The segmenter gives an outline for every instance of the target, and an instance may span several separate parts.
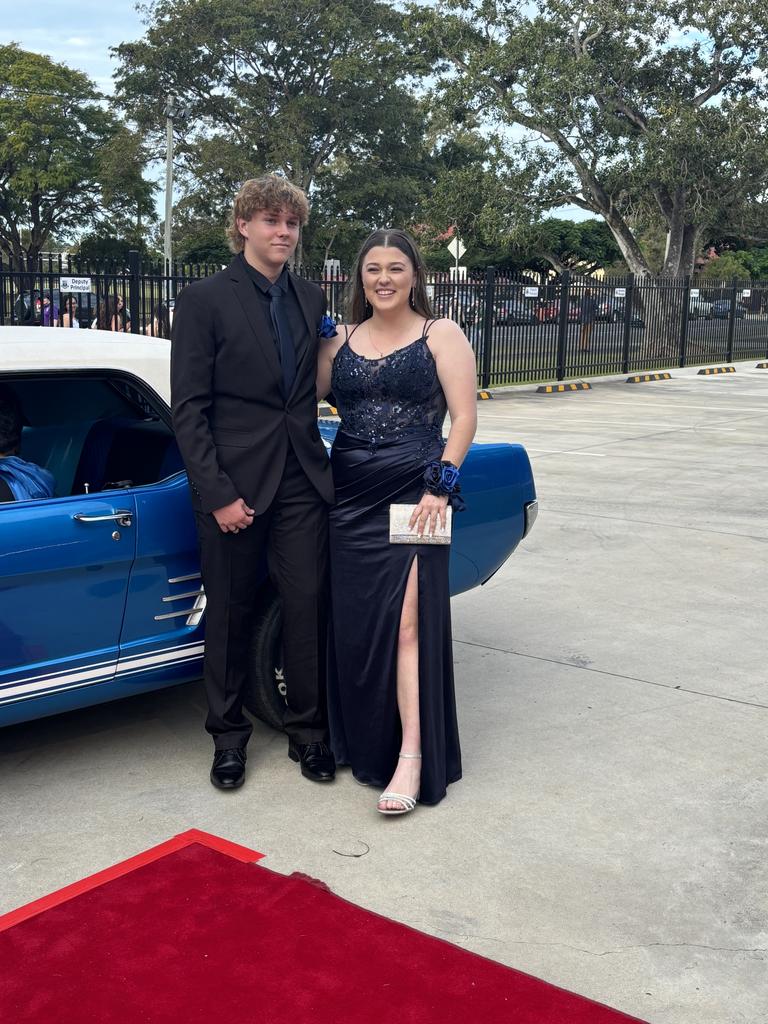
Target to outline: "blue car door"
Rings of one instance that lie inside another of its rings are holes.
[[[55,499],[0,504],[0,723],[4,725],[107,699],[96,692],[101,687],[108,687],[116,672],[119,640],[125,608],[128,581],[136,550],[135,501],[129,493],[117,491],[108,494],[85,494]]]
[[[204,598],[200,573],[197,537],[186,475],[181,471],[165,480],[133,490],[137,515],[137,550],[130,578],[125,617],[121,636],[118,680],[128,692],[165,686],[195,678],[202,673]]]

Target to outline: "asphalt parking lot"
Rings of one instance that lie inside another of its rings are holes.
[[[521,441],[532,456],[541,509],[534,532],[486,587],[453,600],[454,638],[465,775],[438,808],[421,808],[405,819],[382,819],[374,810],[375,795],[343,773],[331,787],[301,780],[280,736],[258,725],[249,749],[249,778],[243,790],[225,795],[207,783],[210,755],[199,683],[5,730],[0,736],[2,912],[195,826],[264,851],[268,867],[314,875],[347,899],[657,1024],[764,1024],[768,1019],[768,788],[765,612],[768,596],[768,373],[749,362],[732,375],[704,377],[689,369],[656,383],[595,382],[594,390],[546,397],[521,388],[480,404],[480,440]]]

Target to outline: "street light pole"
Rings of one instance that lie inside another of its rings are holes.
[[[167,98],[167,104],[165,109],[166,119],[166,170],[165,203],[164,248],[164,257],[167,275],[171,275],[172,247],[172,238],[171,234],[172,224],[173,189],[173,119],[175,112],[175,98],[169,94]]]

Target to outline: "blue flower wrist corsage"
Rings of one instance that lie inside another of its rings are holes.
[[[330,316],[324,314],[318,326],[318,337],[327,339],[334,337],[338,334],[336,323]]]
[[[459,492],[459,468],[449,461],[433,461],[427,465],[424,474],[424,484],[427,492],[438,496],[448,496]]]

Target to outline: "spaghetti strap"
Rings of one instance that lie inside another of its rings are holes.
[[[425,318],[425,324],[422,338],[427,339],[429,335],[429,332],[432,327],[436,323],[438,318],[432,318],[434,319]]]
[[[348,326],[345,324],[345,332],[346,336],[345,341],[348,343],[350,339],[354,334],[360,325],[358,322],[354,327],[350,333]]]

